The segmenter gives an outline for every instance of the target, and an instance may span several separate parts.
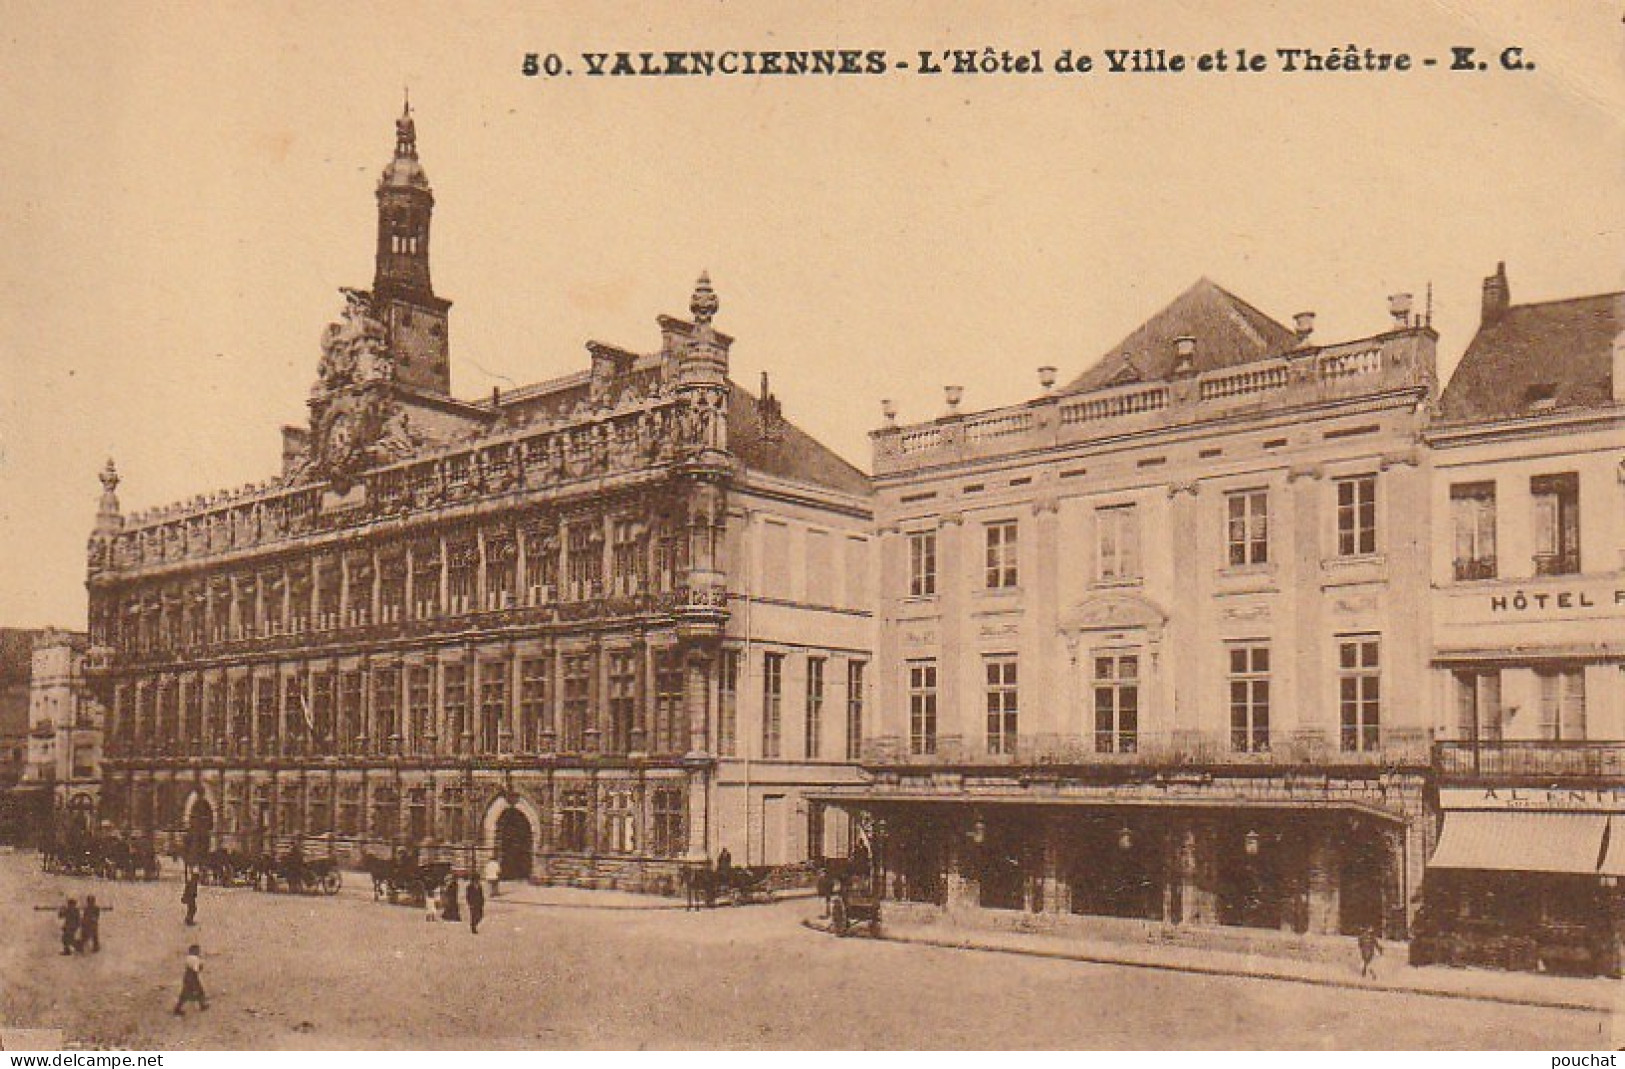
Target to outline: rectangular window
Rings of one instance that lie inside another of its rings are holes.
[[[328,788],[325,784],[312,783],[308,797],[308,833],[314,835],[324,835],[333,831],[331,811]]]
[[[1014,754],[1017,748],[1019,702],[1017,680],[1017,661],[1013,655],[986,656],[984,663],[986,686],[986,730],[987,752],[991,754]]]
[[[276,753],[277,743],[278,680],[274,677],[262,677],[256,681],[256,715],[258,723],[258,749],[261,754]],[[161,740],[167,741],[171,688],[167,686],[160,691],[160,720]]]
[[[408,669],[408,715],[412,744],[420,755],[431,753],[431,737],[434,731],[431,695],[431,670],[426,666],[413,666]]]
[[[588,849],[588,823],[589,811],[587,791],[580,789],[568,789],[561,792],[559,806],[559,849],[564,852],[583,853]]]
[[[589,709],[592,659],[590,654],[567,654],[563,659],[563,720],[560,750],[567,753],[578,753],[582,750]]]
[[[514,591],[516,578],[517,546],[510,533],[506,531],[486,537],[485,545],[485,610],[494,611],[510,608],[515,604]]]
[[[1226,494],[1227,524],[1227,562],[1234,567],[1267,563],[1269,543],[1268,512],[1268,492],[1260,489],[1233,492]]]
[[[332,747],[334,739],[334,677],[330,671],[316,671],[312,676],[310,713],[314,724],[314,745],[317,753],[327,754],[333,752]]]
[[[337,832],[341,836],[353,837],[359,834],[361,819],[361,789],[359,784],[343,784],[339,787],[338,794]]]
[[[440,792],[440,808],[436,835],[443,840],[455,841],[464,835],[464,789],[459,786],[443,786]]]
[[[373,720],[375,729],[371,741],[372,749],[377,752],[391,748],[398,739],[399,730],[400,676],[398,669],[380,668],[374,671]]]
[[[763,704],[762,727],[762,757],[767,758],[781,757],[782,719],[782,694],[784,654],[768,652],[763,654]]]
[[[1496,490],[1493,481],[1451,485],[1450,492],[1452,517],[1454,532],[1453,573],[1455,580],[1464,581],[1495,578],[1497,574],[1496,545]]]
[[[423,543],[412,548],[412,596],[414,617],[420,620],[431,619],[440,614],[442,563],[438,545]]]
[[[644,587],[644,556],[641,524],[629,519],[616,519],[612,525],[612,587],[616,594],[627,596],[638,593]]]
[[[824,698],[826,659],[821,657],[809,657],[807,661],[804,732],[804,756],[809,759],[818,759],[821,753],[822,713]]]
[[[340,753],[354,753],[358,751],[363,729],[364,686],[365,680],[362,671],[341,672],[340,681],[337,739],[338,748]]]
[[[634,794],[630,788],[617,787],[608,790],[605,797],[604,818],[605,827],[604,848],[611,853],[633,853],[637,850]]]
[[[910,715],[910,752],[915,755],[935,755],[937,748],[937,664],[933,661],[910,662],[908,668]]]
[[[738,686],[741,668],[741,653],[737,650],[723,650],[720,658],[718,692],[719,703],[718,714],[718,753],[723,756],[734,756],[737,745],[738,715]]]
[[[1236,644],[1228,647],[1228,678],[1232,750],[1239,752],[1267,752],[1270,748],[1270,651],[1268,645],[1250,644]]]
[[[444,721],[447,737],[442,748],[444,753],[461,753],[461,737],[469,731],[468,716],[469,693],[466,665],[461,663],[445,664],[442,672]]]
[[[477,545],[471,540],[447,543],[447,610],[450,615],[458,615],[467,613],[475,609],[476,574],[478,559]]]
[[[1093,677],[1095,724],[1095,750],[1104,753],[1129,753],[1138,751],[1139,659],[1138,652],[1100,651],[1093,656]]]
[[[1540,731],[1542,739],[1556,741],[1580,741],[1586,738],[1585,699],[1585,682],[1583,669],[1578,667],[1536,670],[1540,699]]]
[[[631,650],[615,650],[608,653],[609,693],[608,703],[609,719],[609,737],[606,741],[606,752],[624,754],[630,750],[637,700],[637,658]]]
[[[1341,747],[1344,751],[1376,750],[1380,742],[1380,713],[1381,709],[1379,643],[1375,636],[1344,637],[1339,640],[1339,668]]]
[[[549,662],[546,657],[529,657],[521,660],[520,666],[521,682],[520,705],[520,749],[527,753],[541,752],[542,747],[542,733],[547,722],[547,713]]]
[[[934,596],[936,592],[936,531],[916,531],[908,533],[909,559],[909,595],[916,597]]]
[[[986,555],[985,560],[985,584],[988,589],[1012,588],[1018,584],[1018,564],[1017,522],[1013,520],[985,524]]]
[[[379,622],[387,624],[397,623],[404,619],[406,596],[406,563],[403,553],[394,553],[380,558],[379,599]]]
[[[686,852],[686,841],[684,804],[684,794],[680,788],[658,787],[652,791],[652,833],[651,852],[657,857],[676,857]]]
[[[506,662],[491,661],[482,663],[480,670],[480,736],[476,744],[476,752],[487,753],[497,753],[503,749],[502,730],[507,710],[508,668]]]
[[[583,600],[596,596],[601,582],[602,564],[600,548],[602,544],[600,533],[594,525],[588,522],[579,522],[569,525],[567,539],[567,558],[568,596],[570,600]]]
[[[686,752],[688,745],[688,734],[684,703],[684,664],[676,648],[655,649],[655,691],[653,737],[651,745],[654,752],[669,754]]]
[[[1581,571],[1579,531],[1579,483],[1575,472],[1534,477],[1530,482],[1534,511],[1535,574],[1542,576],[1576,574]]]
[[[853,660],[847,663],[846,756],[847,760],[860,760],[862,749],[864,708],[865,695],[864,691],[866,662]]]
[[[1138,512],[1133,504],[1097,509],[1097,523],[1098,575],[1101,581],[1125,582],[1137,580],[1141,577]]]
[[[1374,554],[1377,550],[1376,527],[1376,475],[1364,475],[1335,480],[1337,499],[1337,521],[1338,555],[1346,557]]]
[[[1499,670],[1479,671],[1463,670],[1454,673],[1457,696],[1457,739],[1498,742],[1502,737],[1502,720],[1501,678]]]

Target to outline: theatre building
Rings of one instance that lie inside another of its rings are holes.
[[[1403,937],[1428,846],[1423,783],[1429,755],[1424,707],[1428,491],[1417,447],[1423,411],[1435,392],[1435,334],[1400,295],[1380,332],[1348,342],[1320,342],[1306,313],[1289,328],[1204,279],[1142,325],[1071,383],[1057,390],[1054,368],[1040,368],[1041,396],[1006,408],[967,413],[952,386],[942,416],[919,424],[888,423],[873,434],[881,601],[875,713],[863,756],[871,784],[820,796],[863,815],[883,870],[892,918],[945,916],[980,923],[1065,927],[1104,917],[1208,929],[1231,926],[1304,933],[1379,931]]]
[[[496,854],[507,877],[670,888],[683,861],[729,849],[736,862],[787,866],[846,848],[847,828],[807,803],[806,790],[853,782],[871,654],[869,480],[791,423],[766,387],[755,397],[728,379],[731,339],[713,327],[719,298],[702,275],[685,318],[659,317],[659,347],[642,352],[591,342],[581,370],[475,401],[451,395],[450,303],[431,289],[429,247],[433,197],[408,113],[377,189],[376,275],[370,291],[347,290],[343,317],[326,329],[307,424],[283,429],[283,472],[263,483],[125,517],[110,461],[89,554],[90,648],[86,668],[108,707],[103,813],[115,826],[171,849],[302,850],[351,862],[410,849],[469,868]]]
[[[1484,284],[1481,325],[1441,399],[1439,417],[1427,436],[1433,468],[1433,699],[1441,714],[1437,761],[1443,834],[1427,868],[1424,925],[1415,950],[1422,958],[1533,968],[1618,972],[1622,914],[1618,879],[1625,874],[1625,293],[1514,305],[1503,264]]]

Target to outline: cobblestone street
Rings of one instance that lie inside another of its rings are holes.
[[[0,898],[13,911],[0,957],[0,1013],[8,1026],[62,1028],[68,1044],[156,1049],[210,1048],[615,1047],[898,1048],[1590,1048],[1611,1045],[1608,1019],[1600,1014],[1207,976],[829,937],[798,923],[818,909],[808,898],[710,913],[584,907],[582,895],[564,894],[554,907],[499,897],[477,937],[464,925],[424,922],[421,911],[373,903],[360,890],[360,874],[335,898],[274,897],[243,889],[203,889],[197,929],[183,927],[178,882],[104,883],[45,876],[30,855],[0,855]],[[80,958],[60,957],[54,916],[27,907],[57,904],[64,893],[93,894],[114,910],[103,919],[103,952]],[[211,1010],[171,1017],[186,944],[203,945]],[[895,1013],[898,991],[907,992],[908,1015]]]

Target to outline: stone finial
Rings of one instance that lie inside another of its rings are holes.
[[[106,494],[115,492],[120,482],[120,478],[118,474],[114,460],[109,456],[99,478]]]
[[[881,402],[883,416],[887,427],[895,427],[897,424],[898,409],[894,401],[890,399],[883,399]]]
[[[950,414],[957,414],[963,398],[963,387],[959,385],[949,385],[944,387],[945,398]]]
[[[712,287],[707,271],[702,271],[697,281],[690,303],[690,310],[697,324],[708,324],[717,312],[720,306],[718,298]]]
[[[1046,394],[1052,392],[1057,380],[1057,367],[1050,365],[1045,365],[1038,368],[1038,374],[1041,387]]]

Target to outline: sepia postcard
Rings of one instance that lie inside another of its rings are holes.
[[[0,196],[0,766],[0,1048],[130,1053],[10,1064],[160,1066],[189,1052],[638,1050],[1615,1051],[1625,949],[1625,24],[1615,3],[1269,2],[507,4],[258,2],[6,4]]]

